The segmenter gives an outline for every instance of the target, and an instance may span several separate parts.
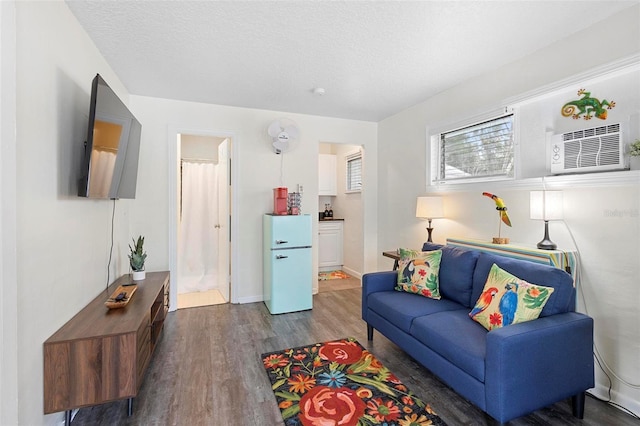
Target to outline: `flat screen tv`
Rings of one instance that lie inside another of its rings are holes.
[[[82,197],[104,199],[135,198],[141,133],[141,126],[139,122],[98,73],[92,83],[88,129],[84,155],[79,182],[78,196]]]

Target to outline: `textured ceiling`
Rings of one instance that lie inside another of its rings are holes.
[[[639,1],[518,1],[250,1],[87,1],[68,0],[67,4],[131,94],[145,96],[372,121],[379,121],[463,81],[525,56],[634,4]],[[326,91],[324,96],[313,95],[314,87],[323,87]]]

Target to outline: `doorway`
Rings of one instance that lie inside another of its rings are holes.
[[[228,303],[230,299],[230,201],[231,137],[178,133],[178,146],[179,170],[177,176],[177,222],[176,268],[177,308],[180,309]]]
[[[324,193],[318,193],[318,212],[321,219],[324,210],[331,209],[332,216],[329,222],[323,220],[319,223],[318,250],[318,267],[317,287],[319,292],[342,290],[361,287],[361,279],[365,265],[364,232],[364,207],[363,192],[367,186],[364,180],[364,167],[365,153],[364,146],[358,145],[327,142],[319,142],[319,153],[324,157],[330,157],[331,161],[319,161],[319,179],[326,183]]]

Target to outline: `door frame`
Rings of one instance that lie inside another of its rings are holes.
[[[372,156],[367,152],[365,144],[350,142],[337,142],[326,140],[322,140],[318,142],[318,157],[321,153],[320,145],[332,145],[342,148],[347,147],[353,151],[359,150],[362,158],[362,172],[361,207],[362,211],[360,216],[362,237],[359,242],[362,252],[362,261],[360,265],[360,271],[355,271],[347,267],[346,272],[355,276],[352,271],[358,273],[360,278],[369,270],[376,270],[368,268],[368,246],[374,247],[377,245],[367,245],[368,240],[367,227],[369,217],[366,215],[373,210],[367,209],[368,201],[364,193],[374,192],[375,188],[371,190],[372,181],[367,173],[367,158]],[[316,263],[318,267],[317,272],[323,272],[320,265],[319,236],[317,241],[318,249],[316,252]],[[344,162],[338,162],[336,165],[336,173],[345,173],[338,170],[344,170]],[[374,260],[377,250],[373,249],[370,254],[374,256],[370,258]],[[344,192],[344,189],[337,188],[338,193]],[[318,286],[317,290],[314,286],[314,291],[319,291],[319,284],[313,284]],[[318,194],[317,199],[325,196]],[[318,202],[318,208],[321,209],[321,207]],[[331,152],[335,152],[332,147]],[[343,257],[344,255],[344,246],[343,248]]]
[[[230,268],[230,303],[238,303],[237,293],[238,272],[234,265],[238,265],[238,245],[236,240],[238,233],[238,192],[236,186],[238,179],[237,175],[239,168],[237,164],[236,148],[238,141],[234,132],[218,130],[175,126],[169,126],[167,139],[168,143],[168,153],[169,227],[169,268],[171,276],[178,277],[178,252],[177,248],[179,223],[178,214],[178,196],[179,190],[178,186],[179,164],[179,134],[185,134],[203,136],[222,137],[231,139],[229,154],[231,165],[231,200],[229,208],[231,213],[230,224],[231,239]],[[170,285],[170,296],[169,311],[177,310],[177,285]]]

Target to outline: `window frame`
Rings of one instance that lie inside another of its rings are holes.
[[[363,170],[364,164],[363,159],[362,150],[359,149],[357,150],[346,154],[344,159],[345,169],[345,193],[357,193],[362,192],[363,184]],[[355,189],[350,187],[351,178],[350,171],[350,163],[354,161],[359,161],[360,165],[360,187]]]
[[[442,126],[437,132],[431,133],[430,138],[430,147],[431,163],[428,185],[436,186],[445,185],[461,185],[480,182],[513,181],[517,179],[518,173],[519,158],[518,135],[518,115],[516,109],[507,107],[460,122],[446,126]],[[512,128],[511,132],[512,144],[512,175],[503,174],[487,176],[473,176],[466,178],[461,178],[447,179],[442,176],[442,159],[443,155],[441,142],[443,135],[479,125],[485,123],[490,123],[511,116],[511,122]]]

